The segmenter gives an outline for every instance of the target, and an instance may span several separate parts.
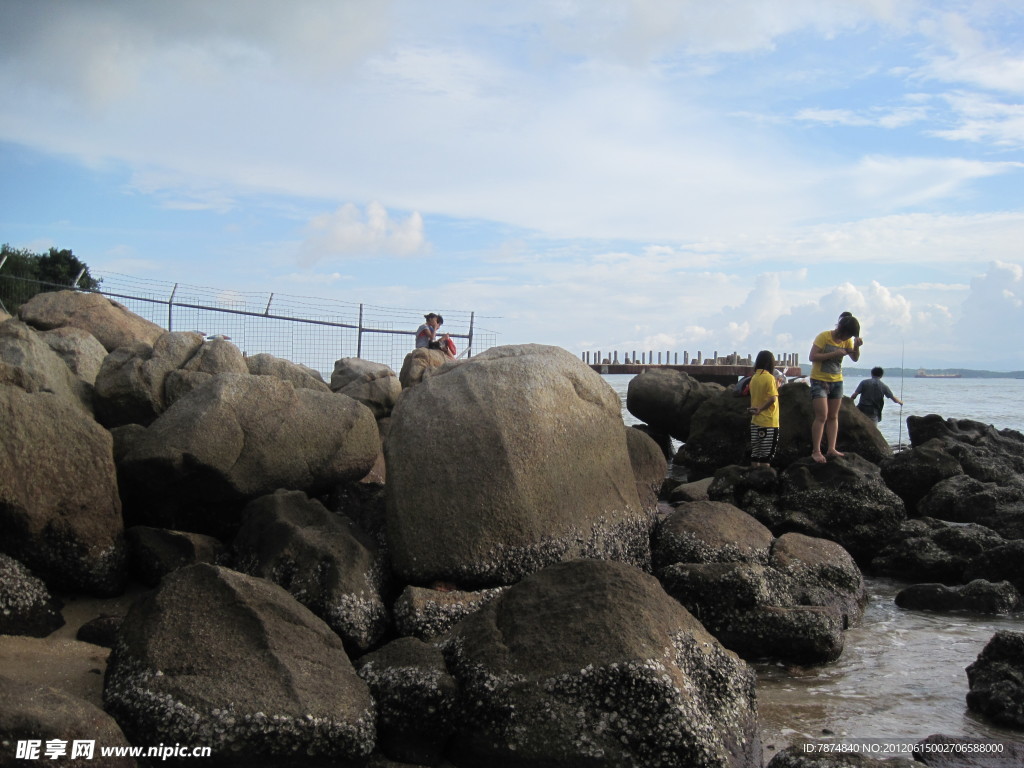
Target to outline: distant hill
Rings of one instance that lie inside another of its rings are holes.
[[[983,370],[977,370],[958,368],[925,368],[928,374],[958,374],[963,378],[997,378],[1020,379],[1024,378],[1024,371],[1003,372]],[[905,369],[895,368],[885,368],[885,379],[891,381],[900,377],[913,378],[920,368]],[[870,377],[870,368],[852,368],[843,366],[844,378],[854,378],[858,376],[866,378]]]

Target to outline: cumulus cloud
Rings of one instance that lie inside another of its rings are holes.
[[[307,236],[299,250],[301,264],[308,266],[325,259],[338,258],[364,258],[388,255],[393,256],[411,256],[423,253],[427,246],[422,215],[414,211],[406,219],[394,219],[381,204],[374,202],[361,209],[353,203],[344,204],[332,213],[315,216],[307,225]]]

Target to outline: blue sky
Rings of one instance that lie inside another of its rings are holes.
[[[472,310],[501,343],[551,343],[573,351],[797,352],[805,359],[813,336],[849,309],[863,321],[862,365],[1024,369],[1024,160],[1024,8],[1018,0],[670,0],[521,2],[382,0],[177,0],[172,2],[0,0],[0,82],[5,106],[0,125],[0,241],[28,249],[71,248],[93,271],[246,291],[264,290],[418,310]]]

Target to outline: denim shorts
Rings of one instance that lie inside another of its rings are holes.
[[[811,378],[810,383],[811,396],[812,400],[818,398],[826,398],[830,400],[837,400],[843,398],[843,381],[828,382]]]

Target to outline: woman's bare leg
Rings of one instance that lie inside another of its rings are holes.
[[[811,458],[815,461],[821,463],[827,461],[821,450],[821,444],[827,418],[828,407],[826,398],[812,398],[812,404],[813,418],[811,430],[811,445],[812,449]]]
[[[838,434],[838,418],[842,402],[842,398],[838,399],[829,399],[827,402],[827,417],[825,423],[825,433],[828,446],[826,455],[829,457],[842,457],[845,455],[836,449],[836,445]]]

